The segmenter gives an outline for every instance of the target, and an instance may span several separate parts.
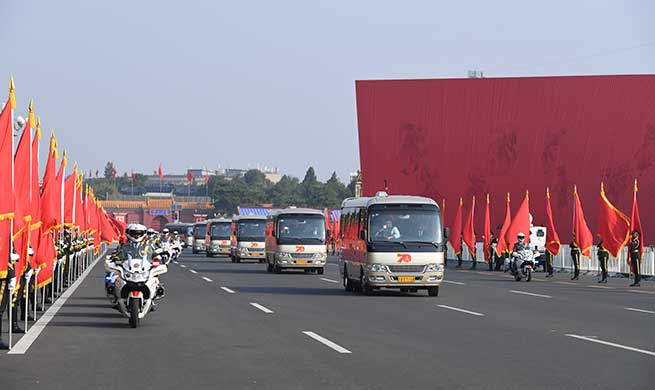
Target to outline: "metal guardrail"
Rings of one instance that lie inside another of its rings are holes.
[[[608,263],[608,272],[611,274],[628,274],[632,273],[626,261],[628,254],[628,249],[624,247],[618,259],[610,256]],[[553,257],[553,266],[556,270],[563,271],[573,271],[573,265],[569,245],[562,245],[559,255]],[[641,272],[642,276],[655,276],[655,247],[645,247],[641,263]],[[591,248],[591,258],[581,257],[580,262],[580,266],[581,272],[600,272],[600,268],[597,256],[597,250],[595,246]],[[479,242],[476,245],[476,252],[478,261],[483,261],[484,257],[483,243]],[[468,250],[465,245],[462,251],[462,257],[463,261],[471,262],[471,257]],[[449,244],[447,254],[448,259],[456,259],[452,249]]]

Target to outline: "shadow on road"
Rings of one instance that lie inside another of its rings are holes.
[[[62,317],[91,318],[123,318],[118,312],[110,311],[105,312],[69,312],[57,313],[56,317]],[[108,305],[104,307],[109,309]]]
[[[125,321],[117,322],[102,322],[80,321],[52,321],[48,326],[63,327],[72,327],[95,328],[128,328],[129,324]],[[121,319],[118,316],[117,319]]]

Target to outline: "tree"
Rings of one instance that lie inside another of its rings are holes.
[[[282,208],[297,204],[299,199],[299,179],[285,175],[284,175],[279,182],[272,186],[267,192],[266,197],[269,203],[273,203],[275,207],[279,207]]]
[[[267,181],[266,177],[264,173],[256,169],[251,169],[245,173],[243,178],[246,184],[251,185],[260,186],[264,186]]]
[[[301,205],[309,207],[319,207],[323,200],[322,191],[323,184],[318,181],[313,167],[310,166],[307,171],[304,178],[299,187],[299,192]]]
[[[336,172],[334,172],[330,178],[323,187],[323,197],[322,201],[323,207],[337,208],[341,205],[342,200],[350,196],[348,190],[344,184],[337,178]]]
[[[104,178],[108,179],[112,179],[114,178],[114,174],[116,171],[114,164],[110,161],[108,161],[104,169]]]

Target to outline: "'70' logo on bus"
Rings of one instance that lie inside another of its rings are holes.
[[[305,252],[305,247],[303,246],[296,246],[296,252]]]
[[[407,263],[411,262],[412,258],[410,254],[397,254],[398,257],[397,262],[400,263]]]

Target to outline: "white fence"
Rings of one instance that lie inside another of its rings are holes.
[[[628,274],[631,272],[626,260],[628,255],[627,248],[623,248],[619,258],[610,257],[608,264],[608,272],[611,274],[621,273],[622,274]],[[570,250],[568,245],[562,245],[559,254],[553,258],[553,265],[556,270],[565,271],[573,269],[572,259],[570,255]],[[655,248],[651,247],[645,247],[641,263],[641,274],[644,276],[651,276],[655,275]],[[591,248],[591,258],[581,257],[580,262],[580,268],[582,272],[600,272],[600,268],[598,260],[596,246]],[[476,245],[476,252],[478,261],[484,262],[483,243],[479,242]],[[463,246],[462,257],[463,261],[471,261],[471,257],[466,246]],[[448,244],[448,259],[456,259],[451,247]]]

